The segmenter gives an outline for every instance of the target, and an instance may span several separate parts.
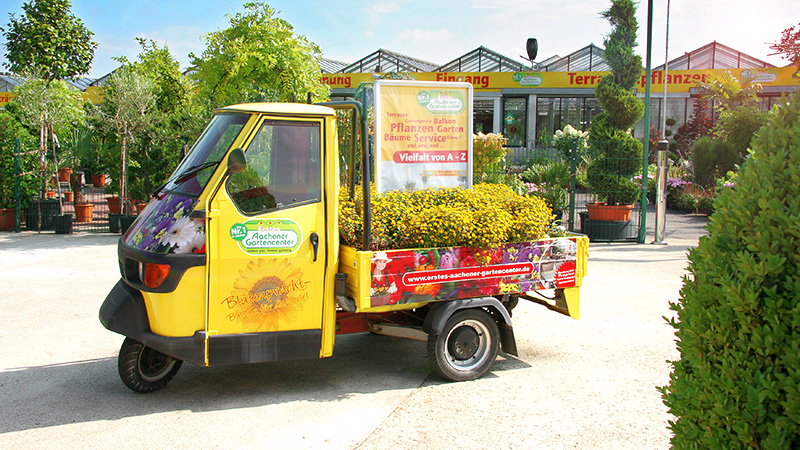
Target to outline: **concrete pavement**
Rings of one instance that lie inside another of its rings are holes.
[[[589,273],[581,290],[581,320],[576,321],[528,303],[520,304],[513,316],[520,357],[502,356],[484,378],[469,383],[445,383],[433,376],[423,343],[367,334],[338,337],[334,357],[323,360],[202,368],[186,364],[167,388],[149,395],[137,395],[123,386],[117,375],[116,356],[123,338],[104,329],[97,320],[98,307],[118,278],[115,235],[0,234],[0,317],[0,400],[0,448],[96,448],[135,449],[184,448],[453,449],[515,448],[522,449],[669,449],[668,415],[656,387],[668,383],[669,359],[677,358],[673,333],[662,317],[671,315],[667,303],[678,300],[688,249],[698,243],[706,218],[669,211],[665,246],[648,244],[590,244]],[[652,216],[647,241],[653,241]]]

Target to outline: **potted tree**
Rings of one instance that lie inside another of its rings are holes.
[[[91,222],[93,211],[93,204],[88,201],[83,191],[83,182],[74,173],[71,179],[71,183],[74,195],[75,222]]]
[[[631,135],[631,129],[644,113],[644,104],[633,94],[633,87],[642,74],[641,57],[633,53],[638,25],[636,19],[636,6],[632,0],[612,0],[611,8],[601,14],[613,25],[613,30],[605,42],[605,57],[612,70],[611,74],[603,77],[596,87],[596,96],[604,111],[593,118],[589,138],[592,159],[587,168],[587,180],[597,202],[587,205],[588,220],[582,220],[583,230],[590,238],[614,240],[627,237],[634,228],[629,226],[631,213],[640,195],[640,187],[632,180],[641,164],[643,145]],[[616,222],[611,225],[603,222]]]
[[[128,173],[129,165],[129,148],[137,133],[146,128],[152,120],[152,114],[155,109],[154,81],[141,73],[133,65],[125,64],[110,77],[101,110],[102,116],[106,123],[114,127],[120,141],[119,162],[119,176],[117,180],[119,188],[119,196],[123,200],[121,214],[131,214],[129,199]]]

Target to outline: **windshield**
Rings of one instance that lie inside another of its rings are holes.
[[[175,171],[170,179],[164,187],[164,191],[195,197],[200,194],[208,182],[210,178],[249,118],[249,114],[222,114],[216,115],[190,151]]]

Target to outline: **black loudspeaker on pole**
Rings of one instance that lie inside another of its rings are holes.
[[[538,42],[536,38],[528,38],[526,44],[526,49],[529,60],[533,61],[536,57],[538,52]]]

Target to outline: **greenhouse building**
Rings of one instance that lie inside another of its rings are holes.
[[[530,66],[481,46],[441,66],[408,56],[381,49],[351,64],[325,60],[321,66],[323,74],[321,80],[332,88],[332,97],[338,99],[351,98],[359,84],[390,74],[425,81],[467,81],[474,87],[473,121],[474,132],[501,133],[509,139],[509,147],[529,147],[535,145],[537,138],[549,138],[553,133],[569,124],[577,129],[588,130],[593,116],[602,111],[594,92],[599,79],[610,71],[603,49],[591,44],[564,57],[555,56]],[[783,94],[796,91],[800,85],[800,80],[793,78],[794,66],[777,67],[717,42],[713,42],[669,61],[665,72],[664,64],[651,70],[651,124],[658,127],[662,122],[662,102],[666,99],[666,118],[670,120],[665,134],[669,135],[690,117],[694,102],[702,96],[698,83],[707,80],[711,74],[729,71],[738,78],[752,77],[763,86],[760,105],[763,111],[771,108]],[[635,94],[644,101],[646,85],[644,70]],[[641,120],[634,131],[636,137],[643,138],[644,130]],[[667,87],[666,97],[664,91],[665,79]]]

